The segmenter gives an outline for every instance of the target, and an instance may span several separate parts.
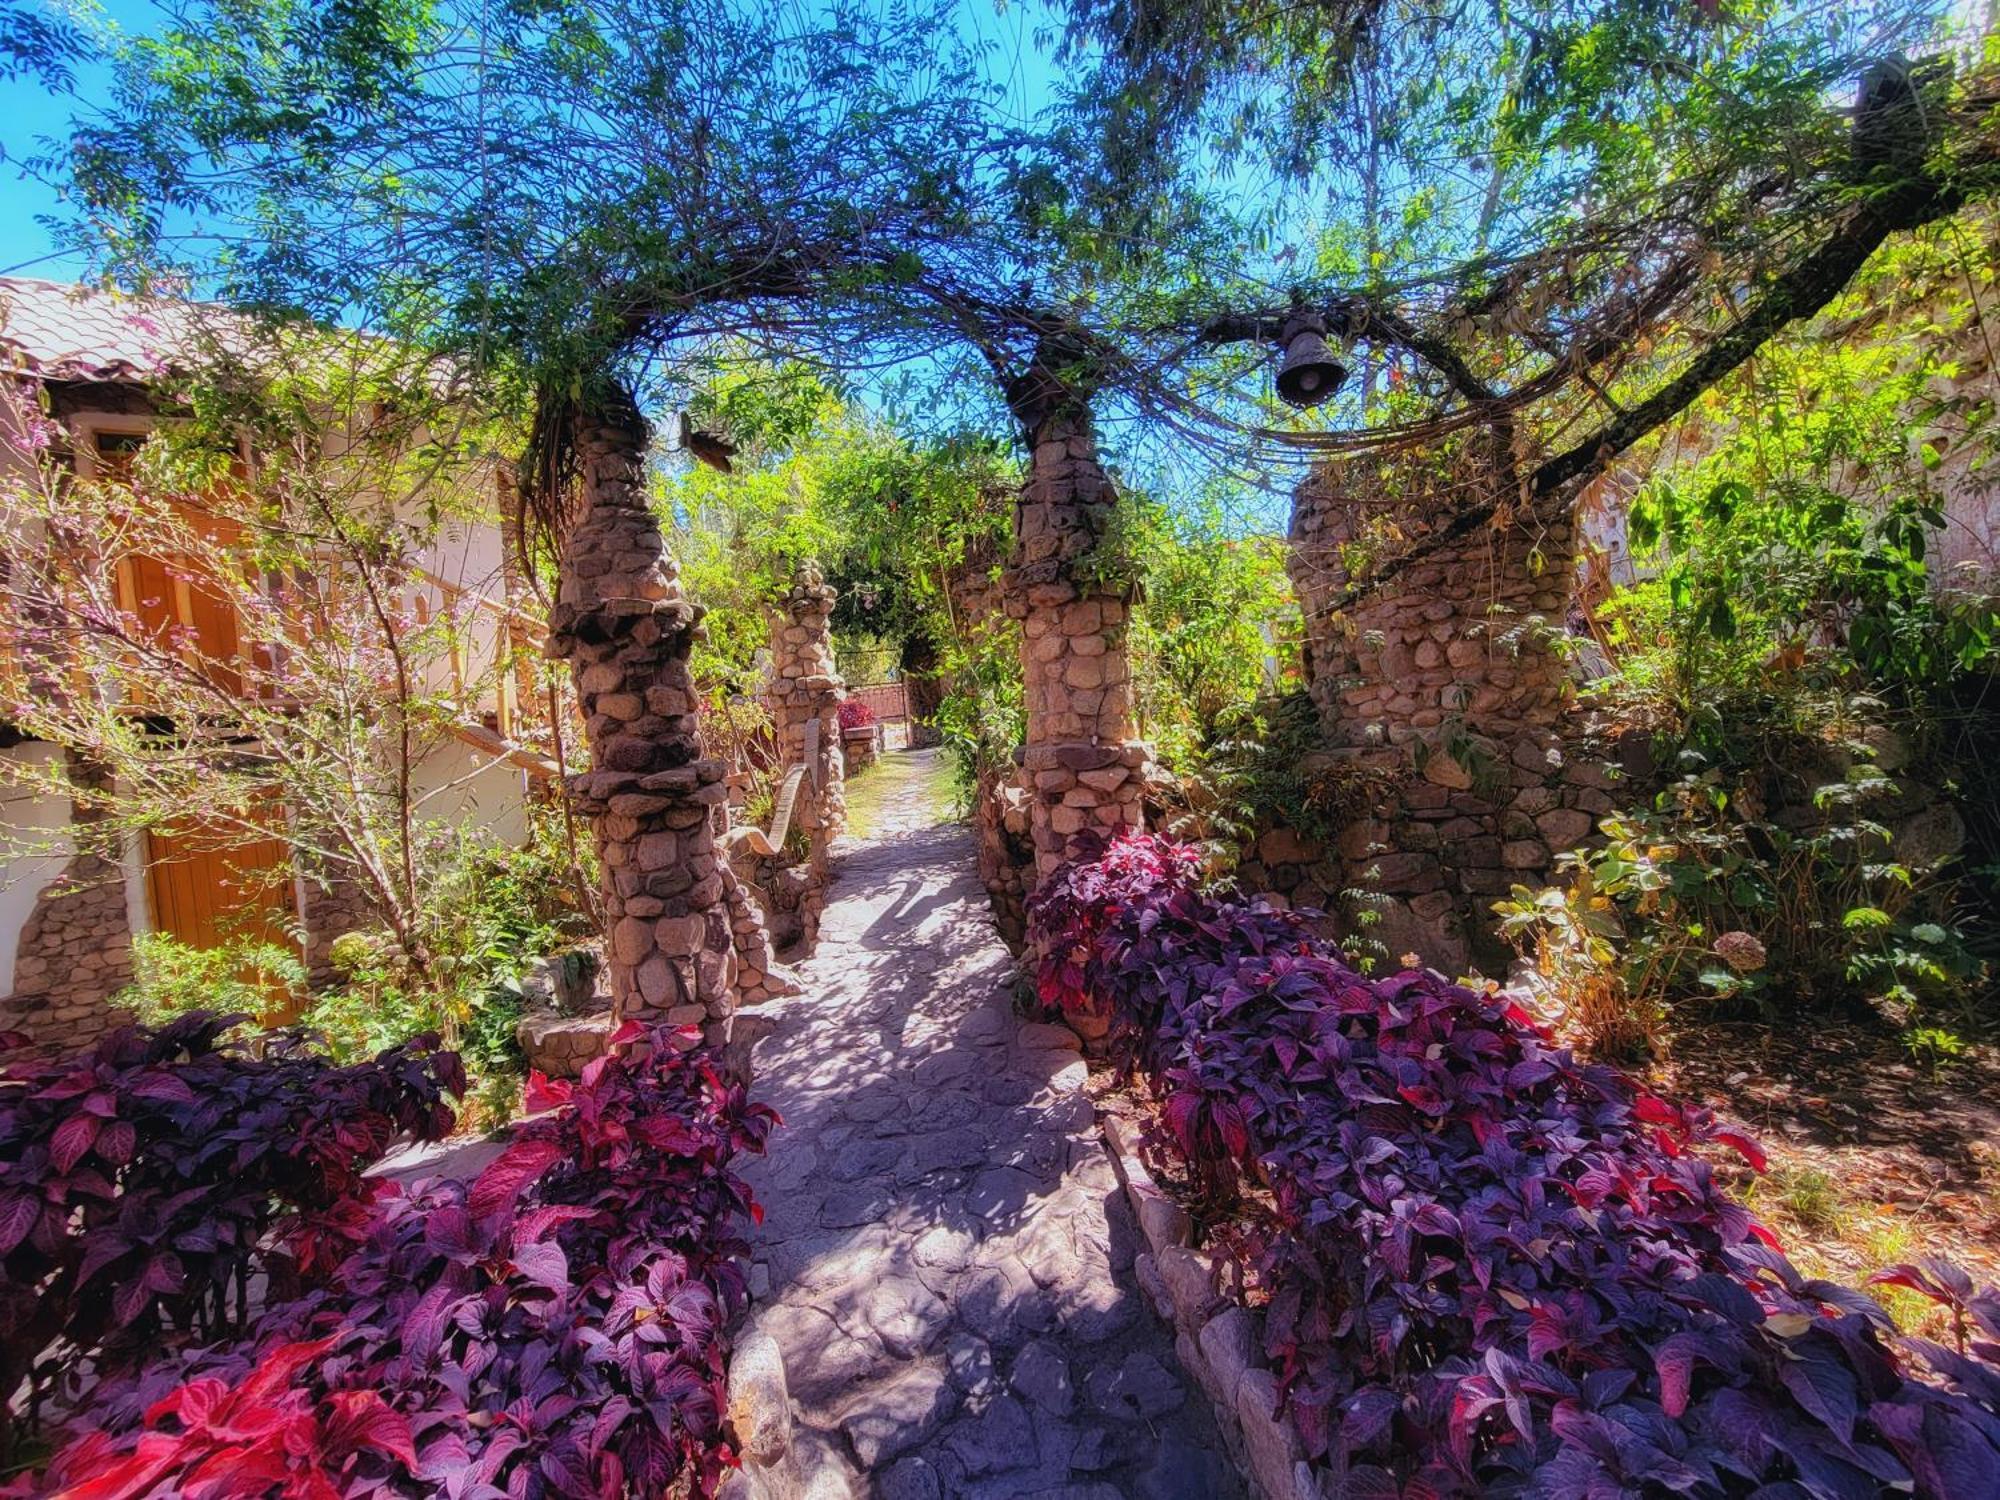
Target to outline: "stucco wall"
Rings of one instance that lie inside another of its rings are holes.
[[[423,817],[478,829],[496,843],[519,848],[528,841],[528,828],[524,771],[504,762],[496,762],[457,740],[447,740],[428,753],[416,768],[414,779]]]
[[[72,846],[67,835],[69,808],[68,799],[34,795],[30,790],[11,784],[0,787],[0,986],[11,992],[21,933],[45,888],[60,874],[71,856]],[[0,753],[0,760],[41,770],[59,768],[62,757],[59,749],[42,743],[27,743]]]

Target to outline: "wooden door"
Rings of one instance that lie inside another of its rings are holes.
[[[148,832],[146,843],[147,890],[154,929],[196,948],[217,948],[235,942],[292,946],[288,924],[297,911],[290,850],[284,842],[273,838],[220,847],[215,836],[189,828]],[[274,995],[272,1008],[263,1017],[268,1025],[293,1019],[287,1002]]]
[[[173,640],[182,643],[188,656],[204,665],[210,681],[235,696],[245,690],[241,673],[230,664],[240,660],[242,647],[237,611],[210,572],[205,578],[199,560],[179,555],[158,558],[135,554],[124,561],[120,571],[120,605],[135,614],[143,633],[156,641]],[[144,434],[101,432],[94,436],[96,478],[129,484]],[[182,521],[209,540],[226,544],[241,539],[241,525],[191,502],[177,499],[172,505]]]

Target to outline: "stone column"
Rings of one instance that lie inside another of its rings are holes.
[[[567,782],[575,806],[593,825],[602,866],[607,910],[606,956],[614,1018],[699,1025],[711,1045],[727,1039],[735,945],[709,812],[726,797],[723,761],[702,758],[688,657],[702,610],[686,599],[644,490],[647,426],[629,399],[619,396],[582,420],[576,443],[584,506],[564,545],[558,596],[550,618],[550,654],[569,661],[584,721],[592,769]]]
[[[829,618],[838,594],[826,584],[818,563],[808,560],[797,567],[774,634],[770,700],[781,769],[804,760],[808,724],[818,722],[817,752],[794,817],[811,834],[814,873],[823,873],[828,845],[845,827],[844,770],[838,709],[847,689],[836,668]]]
[[[1074,354],[1046,337],[1028,373],[1010,384],[1007,398],[1027,437],[1031,460],[1016,509],[1014,547],[1003,576],[1004,608],[1021,623],[1027,730],[1021,768],[1039,879],[1076,857],[1080,833],[1143,826],[1141,795],[1148,750],[1135,734],[1127,638],[1132,581],[1119,576],[1123,564],[1102,550],[1117,502],[1115,488],[1098,460],[1086,397],[1069,383]]]

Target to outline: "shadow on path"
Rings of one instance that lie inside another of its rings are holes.
[[[1137,1237],[1093,1121],[1081,1059],[1022,1027],[1012,1008],[1013,963],[989,922],[968,830],[940,819],[943,771],[932,750],[886,755],[849,793],[866,800],[868,839],[837,848],[837,880],[814,957],[799,968],[807,993],[764,1009],[779,1025],[756,1049],[754,1092],[785,1117],[768,1156],[746,1172],[767,1212],[756,1241],[758,1299],[745,1323],[778,1341],[818,1492],[905,1498],[1066,1496],[1072,1500],[1239,1495],[1201,1396],[1181,1375],[1168,1333],[1152,1317],[1130,1274]]]

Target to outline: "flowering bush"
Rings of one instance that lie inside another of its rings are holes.
[[[842,700],[838,706],[839,723],[843,731],[874,725],[878,719],[874,711],[864,700],[850,697]]]
[[[196,1012],[156,1029],[133,1027],[111,1033],[83,1052],[53,1060],[24,1053],[16,1036],[0,1052],[0,1397],[13,1398],[40,1359],[42,1372],[115,1372],[156,1353],[164,1340],[215,1336],[242,1324],[253,1275],[283,1296],[321,1279],[359,1234],[371,1186],[362,1175],[399,1136],[442,1138],[454,1124],[445,1096],[465,1088],[457,1058],[423,1037],[389,1049],[367,1064],[342,1068],[307,1050],[294,1033],[269,1034],[261,1057],[221,1038],[243,1017]]]
[[[377,1200],[365,1234],[323,1287],[270,1309],[248,1338],[169,1358],[105,1387],[35,1490],[97,1500],[187,1497],[606,1496],[712,1492],[730,1458],[721,1430],[727,1320],[744,1299],[737,1222],[755,1206],[729,1166],[737,1151],[759,1151],[777,1117],[721,1078],[706,1053],[684,1055],[634,1024],[617,1039],[627,1050],[593,1062],[577,1086],[534,1080],[530,1105],[556,1108],[520,1127],[507,1151],[470,1182],[438,1181]]]
[[[1580,1063],[1515,1005],[1418,972],[1370,982],[1337,960],[1299,919],[1201,889],[1195,852],[1133,834],[1048,884],[1031,908],[1045,1002],[1109,1011],[1116,1042],[1164,1094],[1164,1134],[1213,1191],[1253,1177],[1276,1205],[1263,1232],[1267,1348],[1311,1456],[1331,1470],[1341,1493],[1368,1496],[1510,1493],[1571,1497],[1647,1492],[1766,1496],[1991,1495],[2000,1463],[2000,1391],[1987,1344],[1952,1350],[1895,1339],[1887,1315],[1861,1292],[1799,1275],[1764,1229],[1720,1191],[1694,1145],[1723,1142],[1762,1166],[1756,1147],[1709,1116],[1638,1091],[1616,1071]],[[1952,1282],[1970,1318],[1993,1333],[2000,1302]]]

